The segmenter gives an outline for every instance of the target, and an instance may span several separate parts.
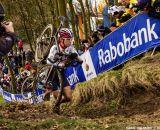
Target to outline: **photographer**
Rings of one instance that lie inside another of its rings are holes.
[[[4,9],[1,3],[0,4],[0,59],[3,55],[4,57],[12,48],[14,44],[15,42],[16,44],[17,37],[15,33],[14,32],[13,23],[11,22],[7,22],[3,21],[5,16]]]

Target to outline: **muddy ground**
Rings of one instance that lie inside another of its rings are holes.
[[[40,130],[38,129],[57,130],[101,130],[105,129],[112,130],[125,130],[125,129],[129,130],[134,129],[153,130],[158,130],[160,127],[160,96],[154,94],[149,92],[139,94],[135,95],[126,101],[127,103],[123,106],[116,106],[113,101],[111,104],[104,104],[103,101],[98,101],[90,102],[81,106],[77,106],[73,107],[69,104],[61,106],[61,113],[62,114],[58,115],[52,112],[52,106],[51,102],[47,102],[36,105],[33,105],[21,103],[1,104],[0,107],[0,130],[5,130],[9,129],[14,130],[35,130],[33,129]]]

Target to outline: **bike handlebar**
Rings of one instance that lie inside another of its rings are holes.
[[[50,62],[54,65],[56,66],[54,67],[58,67],[58,63],[59,65],[62,61],[63,63],[63,61],[62,57],[66,57],[64,61],[66,60],[68,62],[65,63],[65,67],[70,66],[76,67],[78,64],[82,64],[84,62],[78,57],[77,53],[66,54],[64,53],[56,53],[57,57],[56,55],[54,60],[52,60],[49,58],[48,57],[49,62]],[[56,65],[54,64],[57,63]]]

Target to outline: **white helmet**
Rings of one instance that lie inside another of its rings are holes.
[[[67,28],[63,28],[59,30],[61,31],[58,32],[58,37],[61,38],[73,38],[73,34],[71,30]]]

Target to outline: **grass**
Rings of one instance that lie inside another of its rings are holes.
[[[0,128],[4,128],[12,130],[22,129],[25,130],[33,129],[40,130],[44,129],[43,130],[57,129],[60,130],[92,130],[102,130],[106,129],[102,125],[95,122],[91,120],[75,119],[77,120],[73,119],[62,117],[54,119],[48,118],[42,120],[32,121],[18,121],[11,119],[0,119]],[[108,129],[111,130],[113,129]]]
[[[2,95],[0,95],[0,103],[4,103],[4,100]]]
[[[123,99],[127,99],[129,94],[127,93],[136,93],[136,91],[143,90],[150,91],[155,90],[159,90],[160,80],[160,65],[159,67],[160,60],[160,56],[159,58],[160,52],[152,57],[148,55],[140,59],[134,60],[127,62],[123,68],[119,70],[114,70],[107,72],[106,72],[91,80],[83,83],[79,83],[76,87],[73,93],[73,104],[76,105],[84,104],[90,102],[88,101],[103,99],[107,101],[114,99],[119,102],[123,100]],[[114,107],[116,103],[112,103],[111,106]]]
[[[58,128],[60,130],[65,130],[63,129],[68,130],[79,130],[77,129],[82,130],[90,129],[93,130],[102,130],[105,128],[99,124],[95,122],[90,120],[76,119],[63,118],[59,118],[57,121],[59,125],[60,124]]]

